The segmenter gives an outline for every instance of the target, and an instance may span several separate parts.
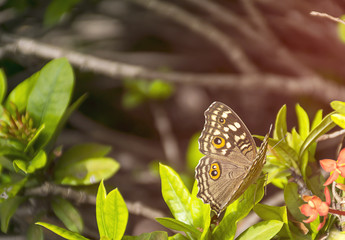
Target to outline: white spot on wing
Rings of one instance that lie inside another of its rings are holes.
[[[233,125],[229,124],[230,129],[233,131],[237,131],[237,128]]]
[[[234,124],[236,128],[240,128],[241,127],[240,123],[236,122],[234,122]]]

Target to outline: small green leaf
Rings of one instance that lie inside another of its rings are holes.
[[[201,232],[191,225],[186,224],[182,222],[172,218],[156,218],[157,221],[162,225],[168,228],[179,231],[182,231],[186,233],[191,233],[195,239],[200,239],[201,233]]]
[[[40,135],[37,140],[38,147],[43,147],[48,143],[56,129],[70,101],[71,96],[74,84],[74,76],[72,68],[66,58],[59,58],[51,61],[43,67],[33,88],[28,99],[27,108],[28,113],[33,119],[36,127],[45,124],[45,128]]]
[[[312,130],[318,125],[321,123],[322,119],[323,112],[321,108],[320,110],[317,111],[315,115],[314,119],[311,126],[311,130]]]
[[[345,129],[345,115],[339,114],[333,114],[331,117],[332,121],[342,128]]]
[[[173,86],[169,83],[159,80],[155,80],[149,83],[148,93],[147,94],[149,98],[154,99],[166,99],[171,96],[171,95],[173,92]]]
[[[98,190],[96,201],[96,215],[97,223],[101,239],[105,237],[114,240],[119,240],[122,238],[125,231],[128,219],[128,210],[124,201],[118,189],[112,190],[107,196],[104,186],[103,181],[101,181]]]
[[[276,118],[275,124],[274,133],[273,132],[274,139],[279,139],[277,140],[284,139],[287,132],[286,115],[286,105],[283,105],[279,111]]]
[[[53,198],[52,203],[52,208],[55,214],[64,224],[66,228],[73,232],[81,233],[83,229],[83,221],[81,216],[76,208],[68,201],[58,196]]]
[[[298,122],[299,128],[299,135],[304,139],[308,136],[310,129],[310,125],[309,118],[305,110],[298,104],[296,106],[296,111]]]
[[[167,238],[170,240],[188,240],[188,238],[183,235],[179,233],[177,234],[176,234]]]
[[[1,203],[9,199],[10,199],[14,198],[21,189],[22,189],[25,184],[27,180],[27,178],[24,178],[18,181],[12,181],[8,183],[2,183],[0,186],[0,203]],[[1,211],[0,213],[1,215]]]
[[[102,180],[99,185],[99,186],[96,199],[96,217],[99,234],[101,237],[104,236],[108,236],[105,220],[104,214],[105,214],[103,209],[106,207],[104,207],[105,203],[106,195],[106,190],[103,183],[103,180]]]
[[[162,194],[165,201],[173,215],[176,219],[187,224],[192,225],[193,221],[190,208],[189,209],[191,198],[191,194],[185,186],[180,177],[173,169],[165,165],[160,164],[160,170],[161,184]]]
[[[33,173],[34,172],[38,169],[39,169],[43,168],[46,164],[47,160],[47,156],[44,150],[40,150],[36,155],[30,162],[27,168],[27,172],[29,173]]]
[[[296,183],[290,182],[286,185],[286,186],[284,190],[284,197],[286,205],[288,209],[291,214],[297,221],[301,221],[305,219],[304,215],[302,215],[299,209],[300,206],[304,204],[304,202],[299,196],[298,191],[298,187]]]
[[[208,204],[204,204],[201,199],[200,200],[197,196],[198,189],[197,185],[197,181],[194,181],[194,183],[192,191],[190,205],[189,209],[191,210],[191,214],[193,219],[193,226],[196,227],[205,229],[205,224],[211,222],[206,220],[210,217],[210,205]],[[207,226],[206,226],[207,229],[209,227]]]
[[[332,108],[336,111],[341,114],[344,114],[345,116],[345,102],[339,101],[332,101],[330,104]]]
[[[28,152],[31,149],[35,142],[38,138],[41,133],[44,129],[45,128],[45,124],[42,124],[36,131],[34,136],[32,138],[28,143],[24,151],[24,152]]]
[[[19,172],[20,170],[24,172],[26,175],[27,173],[27,166],[26,161],[22,160],[14,160],[13,163],[13,167],[16,172]]]
[[[55,233],[60,236],[66,239],[71,240],[88,240],[90,239],[86,238],[79,234],[65,229],[59,227],[52,224],[41,222],[37,222],[36,224],[44,227]]]
[[[1,68],[0,71],[0,104],[2,103],[5,97],[7,90],[7,82],[5,74],[3,70]]]
[[[27,107],[28,99],[30,95],[32,90],[35,85],[40,74],[40,70],[31,76],[27,79],[20,83],[16,88],[11,91],[6,101],[5,105],[7,109],[10,109],[10,103],[14,103],[16,106],[19,112],[23,112],[26,108]]]
[[[44,26],[49,27],[53,26],[59,22],[61,18],[73,8],[76,4],[80,2],[80,0],[52,0],[47,9],[44,16]]]
[[[332,121],[331,117],[333,113],[329,113],[331,114],[326,115],[322,121],[312,130],[304,141],[300,149],[299,156],[299,160],[303,155],[304,153],[316,140],[318,138],[322,135],[326,133],[336,126],[334,122]]]
[[[128,217],[128,210],[124,201],[118,189],[115,189],[109,193],[106,198],[103,211],[103,215],[105,219],[106,227],[108,231],[108,233],[107,237],[108,237],[113,240],[120,240],[123,236],[127,225]]]
[[[60,158],[56,166],[57,169],[64,169],[70,165],[89,158],[99,158],[103,157],[108,154],[111,150],[111,146],[94,143],[85,143],[83,144],[75,145],[66,151]]]
[[[344,44],[345,42],[345,28],[344,24],[339,22],[338,25],[338,35],[340,39]],[[342,15],[340,18],[343,20],[345,20],[345,15]]]
[[[253,209],[258,216],[264,220],[268,221],[271,220],[277,220],[281,221],[285,223],[285,228],[282,229],[281,235],[284,236],[288,237],[292,240],[292,236],[289,227],[288,222],[287,211],[286,206],[280,207],[264,205],[265,204],[257,204]]]
[[[7,232],[9,222],[11,218],[19,206],[25,199],[26,198],[16,196],[15,197],[7,199],[0,204],[0,217],[1,227],[1,231],[5,233]]]
[[[44,240],[43,232],[41,227],[34,224],[30,224],[27,234],[27,239],[30,240]]]
[[[198,132],[191,137],[187,150],[187,165],[189,169],[193,172],[195,171],[195,167],[196,167],[199,161],[203,156],[203,155],[199,150],[199,146],[198,139],[200,136],[200,132]]]
[[[64,168],[59,167],[55,169],[54,175],[54,179],[56,183],[61,184],[77,186],[78,185],[88,185],[96,183],[104,179],[108,179],[116,173],[120,167],[119,163],[111,158],[104,157],[100,158],[93,158],[85,159],[81,161],[73,163]]]
[[[250,227],[244,232],[239,236],[235,239],[238,240],[258,240],[256,239],[264,240],[268,240],[274,237],[281,229],[284,224],[283,222],[276,220],[268,220],[270,221],[266,221],[260,222]]]

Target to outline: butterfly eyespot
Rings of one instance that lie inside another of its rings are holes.
[[[220,167],[218,163],[213,163],[213,165],[212,163],[209,171],[209,174],[211,178],[211,179],[216,180],[220,177],[221,173],[221,171]]]
[[[224,124],[225,123],[225,119],[221,117],[218,119],[219,123]]]
[[[225,145],[225,141],[224,138],[218,136],[216,137],[212,140],[212,142],[213,146],[218,149],[223,147]]]

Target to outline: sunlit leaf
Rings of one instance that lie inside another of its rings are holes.
[[[283,222],[276,220],[268,220],[270,221],[266,221],[260,222],[250,227],[239,236],[235,239],[238,240],[259,240],[257,239],[264,240],[268,240],[274,237],[281,229],[284,224]]]
[[[66,58],[59,58],[51,61],[43,67],[33,88],[29,96],[27,104],[27,110],[29,114],[33,119],[36,127],[45,124],[45,128],[39,136],[35,145],[37,144],[41,147],[45,146],[51,138],[57,127],[61,118],[66,110],[70,100],[74,84],[74,76],[72,68]]]
[[[200,132],[198,132],[191,137],[187,150],[187,165],[189,169],[193,172],[195,171],[195,167],[196,167],[199,161],[203,156],[203,155],[199,150],[198,138],[200,137]]]
[[[165,165],[160,164],[160,171],[162,195],[171,212],[176,219],[187,224],[193,224],[193,220],[191,214],[191,210],[189,209],[191,198],[191,194],[185,186],[180,177],[173,169]]]
[[[0,213],[1,231],[5,233],[6,233],[8,229],[8,225],[11,218],[19,206],[25,199],[26,198],[16,196],[15,197],[7,199],[0,204]]]
[[[196,239],[200,239],[201,233],[201,232],[191,225],[186,224],[182,222],[172,218],[156,218],[157,221],[162,225],[166,227],[174,230],[181,231],[188,233],[188,232],[192,234]]]
[[[308,136],[310,128],[310,123],[309,118],[305,110],[298,104],[296,106],[296,112],[299,128],[298,126],[299,134],[304,140],[307,136]]]
[[[62,197],[57,196],[52,199],[52,208],[55,214],[64,224],[66,228],[73,232],[81,233],[83,229],[83,220],[77,209],[68,201],[62,198]]]
[[[5,97],[7,90],[7,82],[5,74],[3,70],[1,68],[0,71],[0,104],[2,103]]]
[[[60,236],[66,239],[71,240],[88,240],[88,238],[86,238],[79,234],[65,229],[59,227],[52,224],[41,222],[37,222],[36,224],[44,227],[55,233]]]
[[[279,139],[277,140],[284,139],[287,132],[286,115],[286,105],[283,105],[279,111],[276,118],[275,124],[274,133],[273,132],[274,139]]]

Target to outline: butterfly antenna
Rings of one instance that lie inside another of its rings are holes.
[[[286,133],[285,136],[276,143],[272,148],[273,149],[278,145],[284,140],[286,139],[287,135]]]

